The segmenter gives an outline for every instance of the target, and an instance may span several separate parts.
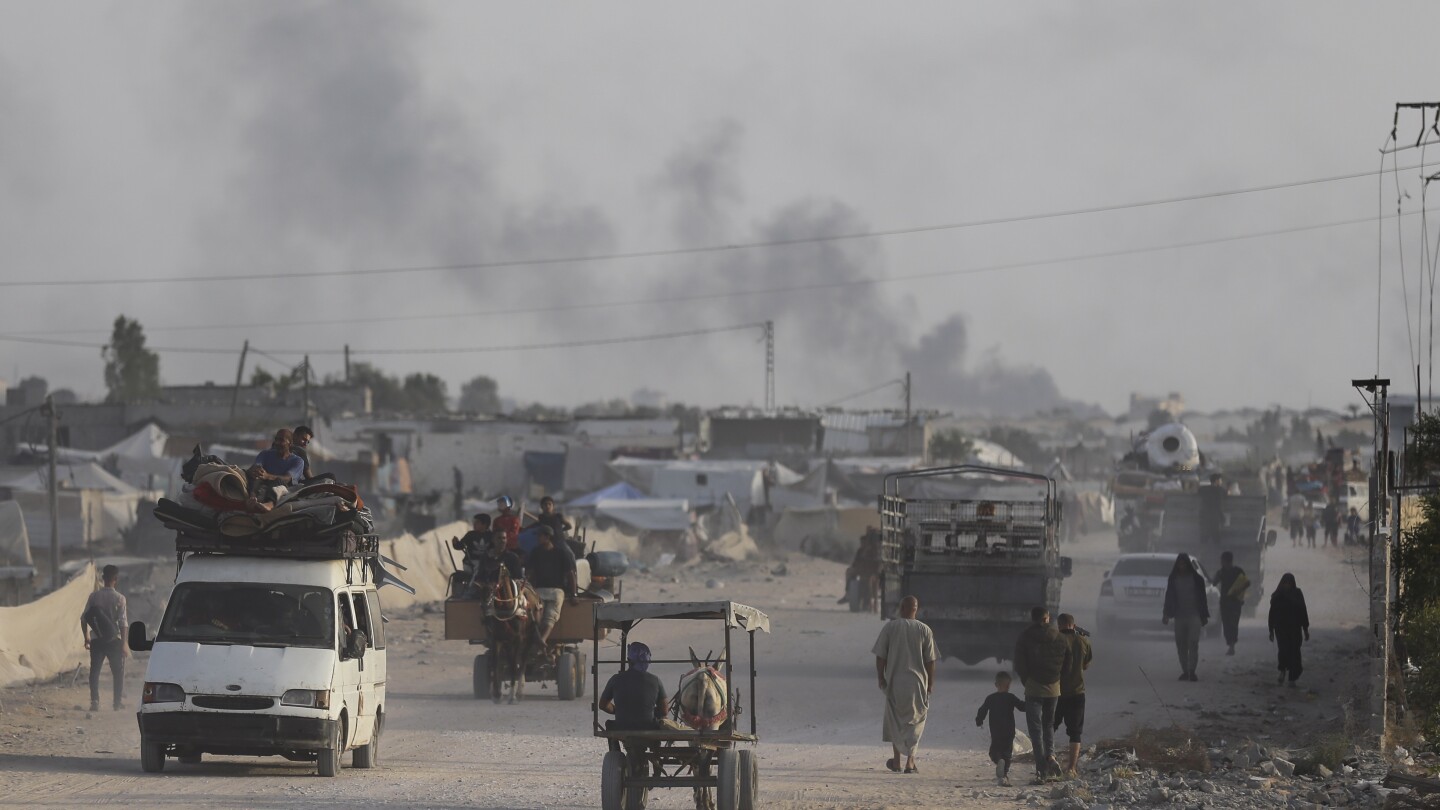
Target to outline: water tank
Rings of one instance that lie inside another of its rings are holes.
[[[1196,470],[1200,462],[1197,439],[1183,424],[1173,423],[1157,428],[1149,433],[1145,440],[1145,447],[1150,467],[1156,470],[1168,470],[1191,471]]]

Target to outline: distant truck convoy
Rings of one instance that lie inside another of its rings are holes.
[[[1071,573],[1071,559],[1059,555],[1060,504],[1056,482],[1042,475],[974,465],[964,465],[887,474],[879,504],[882,533],[882,599],[885,616],[895,616],[900,600],[913,594],[920,602],[919,618],[933,629],[941,654],[973,665],[990,658],[1002,661],[1012,658],[1015,641],[1029,623],[1031,608],[1043,605],[1054,613],[1059,607],[1062,579]]]
[[[1231,551],[1236,565],[1244,569],[1252,584],[1246,600],[1246,615],[1253,616],[1264,595],[1264,550],[1274,543],[1274,532],[1267,532],[1265,495],[1222,495],[1219,500],[1222,519],[1217,537],[1203,538],[1200,526],[1201,499],[1200,490],[1218,470],[1209,466],[1193,434],[1183,425],[1173,422],[1137,437],[1133,450],[1120,461],[1112,484],[1119,549],[1126,553],[1186,553],[1198,559],[1208,572],[1218,571],[1222,552]]]

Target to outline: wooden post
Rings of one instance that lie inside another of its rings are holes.
[[[44,409],[47,418],[48,470],[47,492],[50,521],[50,583],[52,592],[60,588],[60,561],[58,491],[57,474],[58,434],[58,415],[54,405],[53,396],[47,394]]]
[[[248,352],[248,339],[246,339],[243,344],[237,371],[236,381],[232,396],[232,403],[230,413],[230,421],[233,422],[236,417],[239,391],[242,383],[244,367]]]

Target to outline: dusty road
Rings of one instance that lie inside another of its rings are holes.
[[[589,699],[566,704],[532,684],[526,703],[502,707],[470,698],[470,646],[441,640],[440,616],[422,613],[390,624],[388,726],[377,771],[344,770],[336,780],[315,777],[311,765],[271,759],[219,759],[188,767],[171,760],[161,776],[140,773],[134,713],[101,712],[87,719],[84,677],[78,682],[0,691],[0,807],[71,807],[93,804],[139,807],[295,807],[593,808],[599,805],[599,766],[604,746],[589,734]],[[667,575],[632,576],[625,587],[628,601],[727,598],[754,604],[772,614],[775,633],[758,644],[761,787],[763,806],[771,808],[1013,807],[1020,789],[988,786],[987,736],[973,725],[974,712],[989,690],[996,665],[942,664],[918,775],[894,775],[882,768],[889,751],[880,741],[880,700],[868,651],[880,626],[876,617],[852,614],[835,605],[842,566],[818,560],[791,558],[786,576],[768,577],[769,563],[740,570],[691,569],[673,583]],[[1274,741],[1294,743],[1342,727],[1347,674],[1359,671],[1364,641],[1363,559],[1353,572],[1342,550],[1291,549],[1283,537],[1268,561],[1269,580],[1293,571],[1309,597],[1316,641],[1306,648],[1308,689],[1288,693],[1273,686],[1273,647],[1266,644],[1262,618],[1243,622],[1239,655],[1228,659],[1218,638],[1202,643],[1201,683],[1178,683],[1173,643],[1163,631],[1119,639],[1095,638],[1096,662],[1088,677],[1087,742],[1125,734],[1139,726],[1179,722],[1217,739],[1274,735]],[[1074,576],[1064,585],[1064,608],[1090,625],[1102,573],[1117,555],[1112,534],[1094,534],[1064,548],[1076,561]],[[719,646],[718,635],[694,636],[694,625],[673,624],[636,632],[655,649],[682,653],[687,643],[702,651]],[[687,792],[656,791],[651,807],[692,807]],[[129,696],[138,697],[144,656],[131,666]],[[723,579],[723,589],[705,589],[709,577]],[[678,674],[656,669],[669,684]]]

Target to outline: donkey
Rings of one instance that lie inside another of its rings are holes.
[[[502,566],[498,579],[491,588],[486,604],[486,625],[491,645],[490,666],[491,698],[497,704],[502,701],[503,681],[511,683],[507,702],[513,704],[522,700],[526,668],[533,632],[535,601],[528,588],[510,577],[508,571]]]
[[[681,722],[695,730],[713,730],[719,728],[728,718],[728,685],[718,666],[723,662],[723,658],[711,660],[709,652],[704,660],[700,659],[691,647],[689,654],[694,668],[681,677],[676,695],[677,714]]]

